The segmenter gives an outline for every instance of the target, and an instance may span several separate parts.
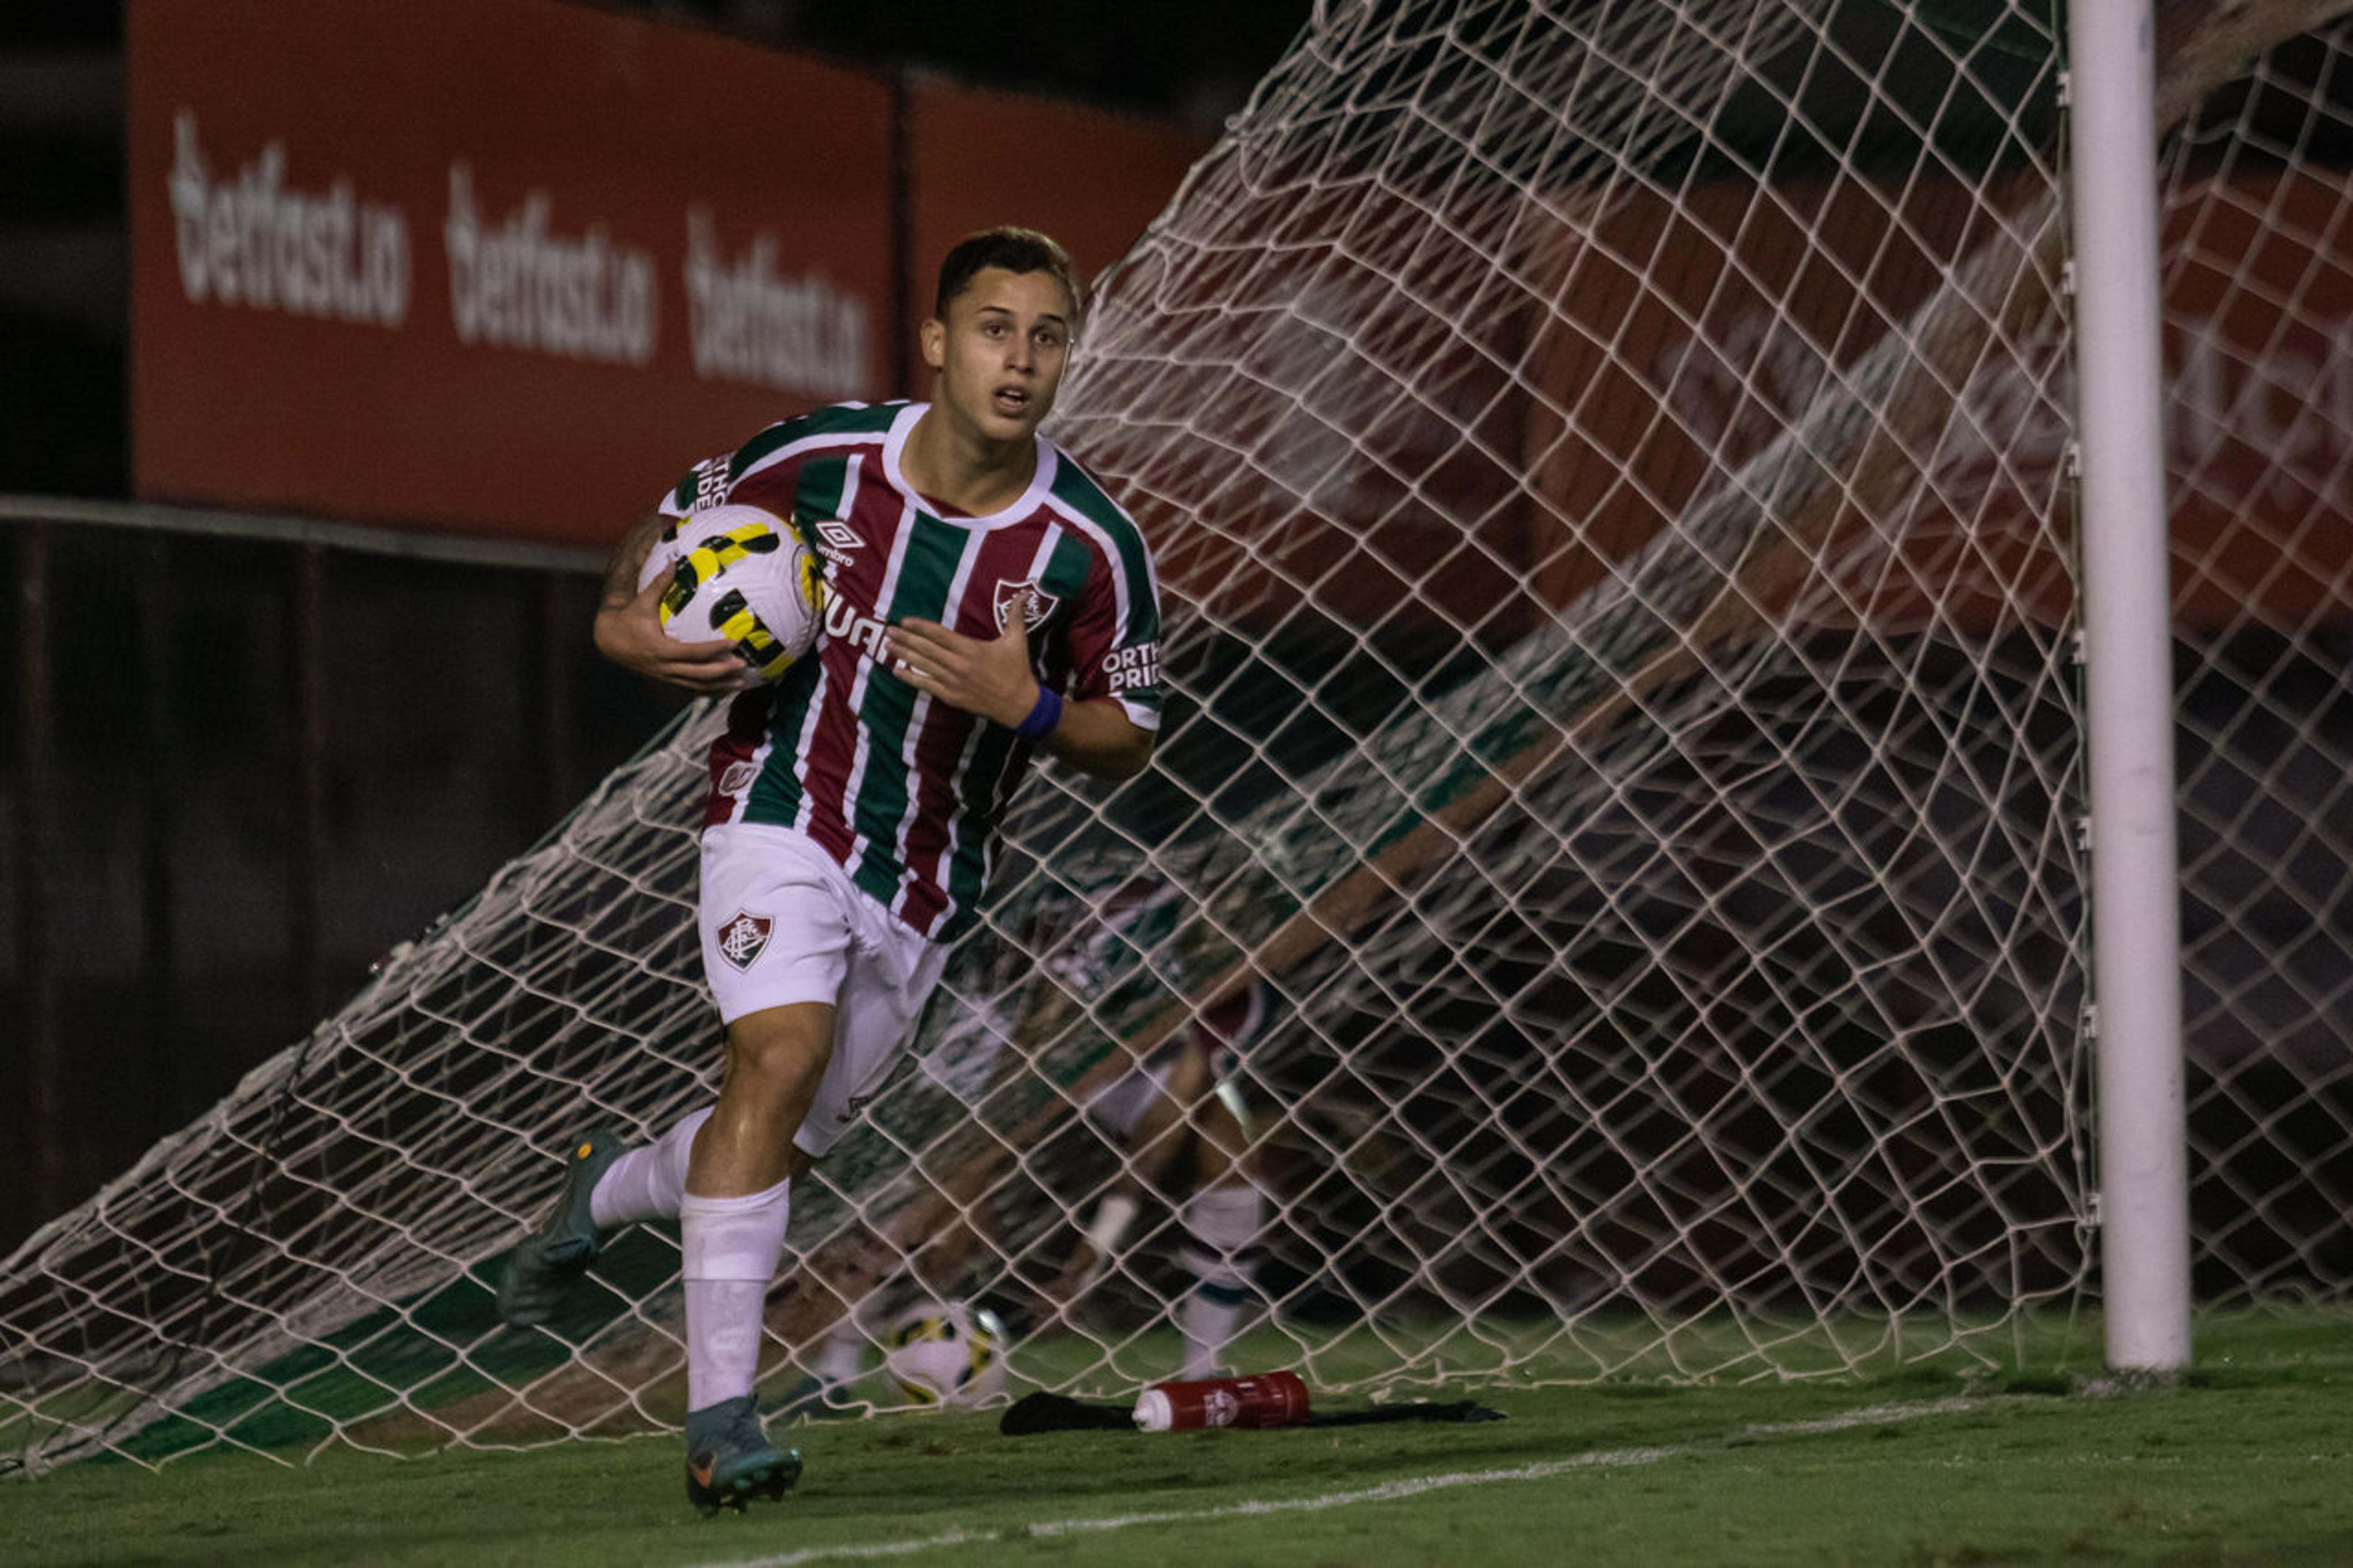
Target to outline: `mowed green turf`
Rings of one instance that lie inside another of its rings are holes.
[[[197,1456],[162,1469],[90,1463],[0,1487],[0,1561],[12,1563],[657,1564],[871,1561],[881,1549],[932,1543],[889,1562],[1130,1563],[1935,1563],[2077,1561],[2353,1563],[2353,1327],[2250,1320],[2200,1330],[2200,1370],[2175,1391],[2090,1394],[2063,1368],[1970,1382],[1939,1370],[1869,1382],[1461,1390],[1508,1414],[1504,1422],[1250,1433],[998,1435],[992,1415],[910,1415],[786,1428],[809,1461],[801,1490],[785,1503],[702,1522],[682,1502],[676,1438],[567,1444],[527,1454],[460,1452],[406,1462],[336,1451],[293,1469],[248,1456]]]

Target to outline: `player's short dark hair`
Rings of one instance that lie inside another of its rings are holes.
[[[934,315],[944,321],[950,304],[986,268],[997,268],[1018,275],[1048,271],[1064,285],[1075,310],[1083,312],[1083,300],[1069,255],[1055,240],[1041,232],[1012,226],[1001,226],[967,236],[950,249],[940,266]],[[1080,323],[1071,321],[1073,334]]]

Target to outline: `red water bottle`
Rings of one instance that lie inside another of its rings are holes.
[[[1303,1381],[1294,1372],[1282,1371],[1237,1377],[1162,1383],[1141,1392],[1133,1415],[1137,1429],[1147,1432],[1191,1430],[1210,1427],[1268,1428],[1303,1425],[1309,1417],[1309,1394]]]

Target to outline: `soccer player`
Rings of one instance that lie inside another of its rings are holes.
[[[618,1226],[673,1215],[681,1226],[688,1345],[687,1495],[703,1513],[790,1489],[801,1460],[769,1445],[754,1404],[765,1294],[782,1259],[792,1184],[839,1138],[903,1052],[954,940],[976,919],[1002,813],[1037,750],[1101,777],[1129,777],[1148,765],[1160,721],[1157,590],[1149,553],[1134,523],[1071,458],[1036,433],[1053,405],[1082,315],[1069,258],[1044,235],[1002,227],[969,237],[947,253],[920,346],[934,377],[932,401],[828,406],[776,425],[691,472],[617,550],[594,627],[599,650],[623,666],[701,693],[739,690],[744,667],[727,643],[674,643],[656,617],[660,581],[638,593],[637,575],[663,523],[723,502],[756,505],[789,520],[826,564],[823,626],[817,646],[772,686],[742,692],[712,753],[698,899],[705,971],[726,1031],[718,1102],[638,1150],[605,1131],[576,1139],[556,1212],[510,1257],[499,1297],[507,1321],[543,1322]]]
[[[1177,1259],[1190,1281],[1176,1312],[1185,1345],[1179,1376],[1192,1380],[1219,1374],[1229,1345],[1255,1297],[1254,1267],[1267,1202],[1250,1155],[1250,1118],[1239,1085],[1238,1057],[1267,1025],[1270,995],[1255,983],[1140,1058],[1116,1045],[1129,1063],[1126,1072],[1089,1097],[1082,1108],[1088,1121],[1124,1151],[1121,1175],[1100,1199],[1073,1252],[1045,1294],[1059,1303],[1074,1304],[1091,1290],[1117,1253],[1148,1188],[1169,1202],[1184,1235]],[[1016,1037],[1032,1047],[1070,1026],[1085,1003],[1113,997],[1150,968],[1153,954],[1196,973],[1210,969],[1200,950],[1219,944],[1205,921],[1186,919],[1187,899],[1176,887],[1145,873],[1113,889],[1068,930],[1046,939],[1039,991]]]

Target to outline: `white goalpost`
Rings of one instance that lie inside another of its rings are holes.
[[[2171,615],[2166,550],[2154,108],[2154,9],[2144,0],[2075,0],[2069,12],[2074,246],[2078,274],[2098,283],[2077,290],[2078,395],[2085,668],[2098,1060],[2100,1207],[2108,1363],[2116,1368],[2161,1373],[2186,1370],[2190,1357],[2189,1255],[2172,752]]]
[[[1015,1384],[1112,1397],[1173,1373],[1180,1302],[1201,1275],[1182,1179],[1131,1170],[1085,1110],[1129,1059],[1251,1004],[1236,1071],[1265,1220],[1239,1249],[1241,1370],[1288,1366],[1331,1394],[1637,1378],[1861,1376],[1922,1361],[1994,1369],[2061,1343],[2096,1357],[2095,1309],[2119,1368],[2183,1365],[2191,1305],[2345,1304],[2353,1289],[2353,47],[2333,5],[2077,5],[2064,32],[2042,0],[1333,0],[1316,16],[1097,297],[1054,430],[1140,518],[1163,573],[1172,721],[1155,769],[1116,788],[1045,773],[1016,806],[984,927],[959,945],[910,1062],[795,1199],[788,1274],[771,1293],[762,1394],[776,1404],[844,1347],[867,1369],[829,1398],[854,1411],[907,1403],[873,1368],[880,1322],[907,1300],[965,1297],[1008,1308]],[[650,1137],[712,1094],[719,1046],[691,919],[708,711],[698,709],[219,1107],[0,1262],[0,1441],[33,1471],[85,1457],[549,1443],[677,1425],[684,1394],[675,1234],[630,1230],[543,1331],[501,1328],[490,1301],[498,1262],[552,1198],[568,1138],[600,1122]],[[1124,1175],[1145,1175],[1135,1219],[1083,1301],[1044,1291]],[[1159,916],[1086,952],[1093,917],[1144,889]],[[2113,468],[2112,419],[2143,439]]]

